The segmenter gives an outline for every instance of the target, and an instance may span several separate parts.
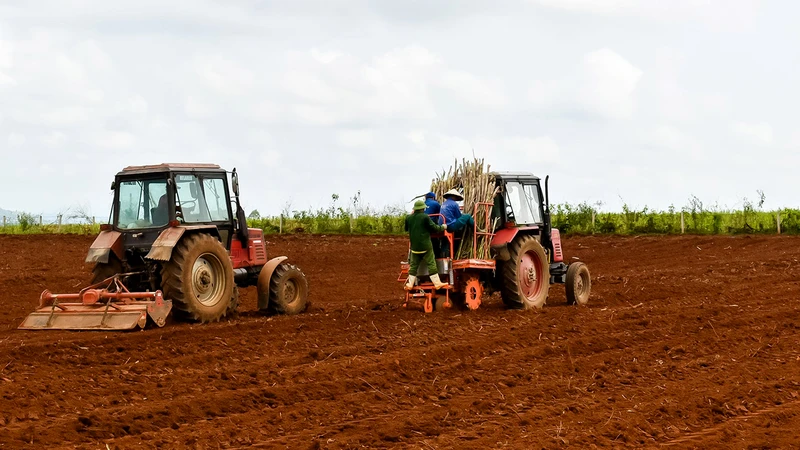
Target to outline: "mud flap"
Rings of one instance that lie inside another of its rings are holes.
[[[288,259],[286,256],[281,256],[270,259],[262,268],[259,274],[257,285],[258,306],[258,310],[264,311],[268,310],[270,289],[270,282],[272,275],[279,264]]]

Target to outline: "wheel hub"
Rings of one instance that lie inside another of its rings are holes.
[[[221,285],[218,281],[218,271],[221,270],[221,265],[217,259],[212,255],[207,254],[199,256],[193,265],[192,274],[192,287],[196,298],[203,304],[207,306],[212,306],[220,301],[220,294]]]
[[[465,295],[465,301],[468,309],[473,310],[477,309],[481,305],[482,301],[482,291],[483,289],[480,282],[477,278],[471,278],[466,282]]]
[[[532,267],[530,267],[527,272],[527,281],[531,284],[535,283],[537,280],[537,275],[535,269]]]
[[[537,255],[532,252],[526,252],[521,256],[519,271],[519,282],[522,293],[526,297],[530,298],[536,295],[541,287],[539,273],[540,269]]]

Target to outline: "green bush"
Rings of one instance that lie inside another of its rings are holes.
[[[776,211],[761,211],[764,201],[763,192],[758,191],[759,201],[752,202],[744,198],[742,210],[724,210],[715,206],[708,207],[694,195],[681,210],[671,206],[665,211],[653,210],[647,207],[636,209],[624,204],[621,212],[600,212],[598,207],[585,202],[574,205],[567,203],[551,205],[553,225],[565,234],[681,234],[681,212],[683,212],[685,232],[689,234],[777,234]],[[327,207],[314,210],[292,210],[287,204],[281,216],[262,216],[257,210],[251,211],[247,226],[263,229],[266,234],[289,233],[391,235],[403,235],[406,213],[402,204],[377,211],[361,204],[360,192],[346,206],[341,205],[337,194],[331,195],[332,203]],[[7,224],[0,232],[6,234],[49,233],[95,234],[99,232],[99,225],[83,224],[45,225],[39,226],[36,216],[22,212],[15,224]],[[781,209],[781,233],[800,234],[800,209]]]

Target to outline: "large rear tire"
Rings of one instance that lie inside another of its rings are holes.
[[[509,244],[510,260],[503,263],[501,272],[502,280],[501,292],[503,301],[508,308],[515,309],[523,309],[542,308],[548,296],[550,277],[548,260],[544,249],[534,237],[529,235],[525,235],[518,238]]]
[[[162,266],[162,288],[164,297],[173,301],[173,311],[178,318],[204,323],[216,321],[235,311],[238,303],[238,293],[235,286],[231,260],[225,248],[215,237],[204,233],[185,235],[174,249],[170,261]]]
[[[575,304],[580,305],[584,305],[588,303],[591,289],[591,277],[587,266],[581,262],[574,262],[569,265],[566,275],[565,287],[567,303],[571,305]]]
[[[306,277],[302,271],[297,267],[291,264],[281,263],[275,269],[270,280],[270,295],[268,308],[270,312],[278,314],[295,315],[303,312],[309,307],[308,294],[308,282]]]

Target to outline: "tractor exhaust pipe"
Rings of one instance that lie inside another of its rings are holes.
[[[545,202],[544,215],[543,219],[544,225],[543,234],[546,241],[547,247],[552,247],[552,230],[551,215],[549,203],[549,175],[547,175],[545,179]]]
[[[548,215],[549,215],[550,211],[549,204],[549,175],[547,175],[545,179],[545,210]]]

